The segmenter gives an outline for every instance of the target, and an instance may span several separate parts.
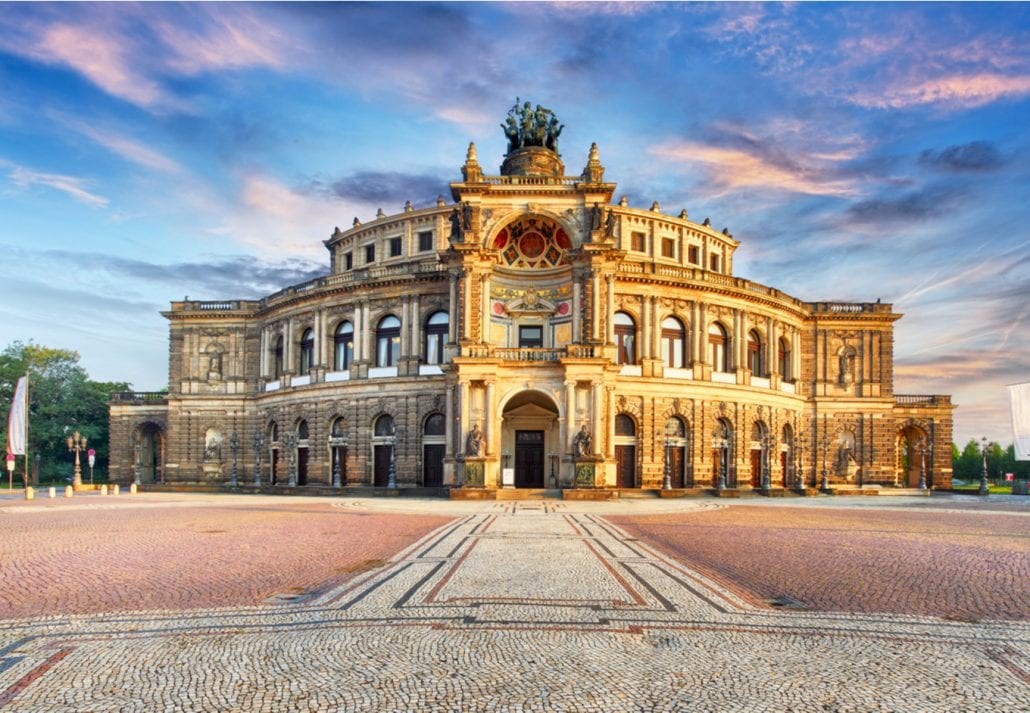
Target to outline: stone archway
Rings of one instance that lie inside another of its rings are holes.
[[[138,476],[139,483],[150,483],[163,482],[164,431],[159,424],[149,421],[138,425],[136,432],[136,450],[133,464],[136,471],[134,479]]]
[[[526,390],[515,393],[503,406],[501,437],[502,468],[512,468],[515,488],[542,488],[559,486],[558,470],[560,453],[559,407],[550,396],[540,391]]]
[[[927,430],[922,425],[912,422],[902,425],[896,435],[895,442],[896,459],[895,464],[895,481],[898,486],[910,488],[919,488],[921,472],[923,467],[922,456],[920,448],[929,442],[929,436]]]

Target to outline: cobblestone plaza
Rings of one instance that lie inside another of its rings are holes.
[[[562,710],[790,710],[1017,711],[1030,709],[1028,510],[1018,499],[947,496],[722,501],[647,499],[595,502],[540,500],[463,502],[398,498],[359,499],[146,493],[118,498],[80,495],[70,500],[0,500],[5,541],[0,570],[0,709],[13,711]],[[702,556],[719,546],[719,558]]]

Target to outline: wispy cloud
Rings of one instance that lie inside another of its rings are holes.
[[[88,181],[77,177],[67,175],[37,171],[18,165],[9,164],[8,176],[11,182],[22,188],[28,188],[32,186],[44,186],[62,192],[80,202],[94,207],[103,208],[109,204],[110,200],[87,189]]]
[[[970,143],[949,146],[940,150],[925,150],[919,156],[918,161],[920,165],[942,170],[960,172],[987,172],[1002,167],[1005,162],[994,143],[983,141],[975,141]]]
[[[82,134],[125,160],[145,168],[169,174],[180,174],[185,171],[177,162],[153,148],[115,131],[98,127],[63,115],[53,115],[60,121],[70,128]]]
[[[865,90],[856,93],[851,99],[856,105],[872,108],[907,108],[924,105],[939,105],[958,108],[976,108],[1002,99],[1019,98],[1030,95],[1030,76],[1010,76],[994,73],[977,73],[973,74],[954,74],[920,80],[913,82],[897,81],[871,91]]]

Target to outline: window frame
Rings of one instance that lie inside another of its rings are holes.
[[[309,375],[314,365],[314,330],[311,328],[306,328],[302,333],[299,343],[298,358],[298,375],[302,376]]]
[[[390,313],[379,320],[376,330],[376,367],[395,367],[399,365],[400,357],[400,340],[402,324],[401,320]],[[396,325],[385,326],[389,320],[394,320]]]
[[[339,323],[334,331],[334,371],[344,371],[348,370],[353,359],[354,333],[353,324],[348,320],[344,320]],[[349,331],[344,331],[345,327],[349,328]]]
[[[616,352],[616,363],[620,365],[632,365],[637,363],[636,347],[637,337],[636,323],[631,314],[621,311],[616,311],[613,317]],[[620,315],[630,323],[620,322]]]
[[[423,360],[424,364],[438,365],[444,363],[445,357],[444,349],[449,333],[449,313],[440,309],[428,316],[424,326],[424,348]],[[443,321],[440,321],[441,316]]]
[[[418,252],[426,252],[431,251],[435,248],[434,231],[430,230],[425,231],[420,231],[417,233],[418,245]]]
[[[661,347],[663,363],[668,368],[686,368],[687,351],[686,346],[686,329],[682,321],[676,316],[670,315],[661,321]],[[676,323],[674,328],[670,323]]]
[[[708,335],[709,356],[712,370],[721,373],[730,373],[730,365],[729,356],[731,352],[731,345],[727,330],[720,322],[712,322],[707,329]],[[714,329],[718,333],[712,333]]]

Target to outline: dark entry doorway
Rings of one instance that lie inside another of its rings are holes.
[[[518,430],[515,435],[515,487],[520,488],[544,488],[545,465],[544,452],[544,431],[538,431]]]
[[[443,462],[445,454],[445,446],[442,444],[425,444],[423,448],[424,482],[424,487],[439,487],[443,485]]]
[[[389,469],[392,446],[388,445],[376,445],[374,448],[374,487],[387,487],[389,482]]]
[[[629,445],[615,445],[615,451],[617,474],[617,483],[619,488],[636,488],[635,467],[636,463],[635,446]]]

